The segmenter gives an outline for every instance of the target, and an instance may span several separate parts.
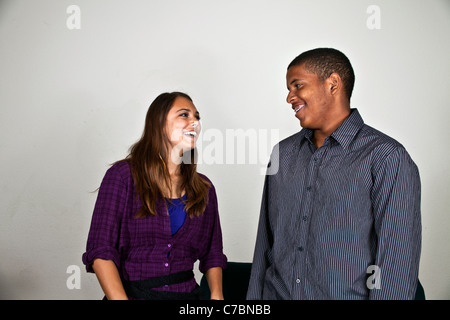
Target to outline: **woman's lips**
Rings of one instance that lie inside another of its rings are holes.
[[[188,138],[195,139],[197,136],[197,132],[195,131],[189,131],[185,130],[187,131],[183,131],[183,135]]]

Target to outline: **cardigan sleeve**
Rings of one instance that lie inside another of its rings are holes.
[[[94,259],[98,258],[106,260],[112,260],[119,269],[120,263],[120,255],[118,251],[118,246],[120,223],[122,214],[126,204],[126,199],[127,187],[121,176],[117,166],[112,166],[106,173],[102,181],[98,194],[92,217],[86,248],[86,252],[82,255],[82,260],[86,267],[87,272],[93,272],[92,265]]]
[[[217,197],[214,187],[211,182],[211,188],[210,188],[208,205],[206,210],[211,210],[213,214],[211,218],[211,238],[209,248],[205,256],[200,258],[199,269],[203,274],[209,269],[215,267],[221,267],[225,270],[227,262],[227,257],[223,253],[223,245],[222,234],[219,215]]]

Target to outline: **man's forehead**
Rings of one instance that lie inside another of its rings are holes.
[[[293,66],[287,70],[286,79],[288,84],[291,84],[299,80],[304,80],[313,78],[318,77],[303,66],[305,65],[300,65],[296,66]]]

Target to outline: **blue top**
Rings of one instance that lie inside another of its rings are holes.
[[[177,199],[179,198],[171,199],[166,199],[166,203],[167,203],[170,220],[171,230],[171,234],[174,235],[181,227],[184,223],[186,216],[185,205],[184,201],[186,201],[186,193],[182,198],[183,200]]]

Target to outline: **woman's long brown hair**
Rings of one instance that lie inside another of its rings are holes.
[[[164,196],[160,187],[161,185],[170,186],[170,176],[163,159],[168,159],[168,138],[165,132],[165,127],[167,115],[177,97],[186,98],[192,102],[192,100],[187,94],[180,92],[174,92],[160,94],[152,103],[149,108],[146,117],[144,131],[140,140],[131,146],[129,154],[124,160],[129,162],[135,185],[136,196],[140,197],[142,206],[135,216],[141,218],[153,215],[157,215],[156,207],[159,200]],[[202,178],[197,172],[197,165],[194,163],[196,150],[194,148],[190,151],[190,159],[189,163],[182,162],[180,165],[181,183],[179,190],[184,190],[187,196],[186,211],[189,217],[198,216],[202,215],[206,207],[208,200],[208,190],[211,184]]]

